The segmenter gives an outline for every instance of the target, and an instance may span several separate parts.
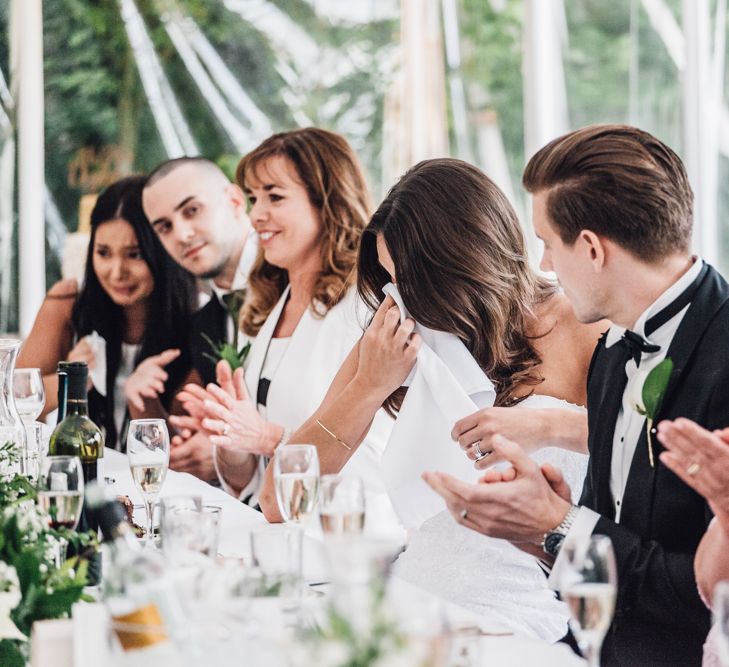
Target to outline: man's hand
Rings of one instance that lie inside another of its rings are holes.
[[[444,473],[426,473],[422,476],[428,484],[445,499],[449,510],[457,522],[478,532],[494,537],[505,539],[517,545],[524,542],[539,546],[545,533],[559,525],[570,510],[571,503],[560,494],[568,490],[566,483],[555,478],[553,469],[547,473],[552,475],[552,482],[548,481],[542,469],[515,443],[497,436],[493,441],[494,450],[497,456],[511,463],[513,470],[505,479],[476,484],[464,482]],[[554,483],[560,492],[555,492],[550,483]]]
[[[128,378],[124,386],[125,395],[129,403],[135,408],[141,412],[145,411],[144,399],[155,399],[164,392],[168,375],[164,368],[177,358],[181,353],[179,349],[168,349],[157,355],[151,356],[142,361]]]
[[[216,475],[213,460],[213,445],[203,432],[192,434],[186,430],[177,435],[173,436],[171,440],[169,467],[179,472],[187,472],[204,481],[216,480]]]

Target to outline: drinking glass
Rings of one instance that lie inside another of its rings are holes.
[[[614,553],[611,541],[607,536],[593,535],[585,540],[567,541],[562,548],[560,578],[560,594],[569,606],[572,618],[570,624],[583,656],[591,667],[599,667],[602,642],[610,626],[614,610],[617,588],[617,573]]]
[[[312,445],[288,445],[277,449],[274,458],[274,477],[278,506],[285,521],[289,522],[300,523],[312,514],[315,509],[319,482],[319,462],[316,448]]]
[[[263,525],[253,529],[250,534],[252,563],[260,577],[254,595],[280,597],[295,605],[299,603],[303,589],[303,563],[302,559],[303,543],[303,532],[295,527],[283,525]]]
[[[729,667],[729,581],[721,581],[716,585],[713,596],[713,608],[714,622],[715,626],[712,632],[715,638],[716,647],[719,659],[723,667]]]
[[[71,530],[75,529],[80,518],[83,504],[84,482],[80,458],[73,456],[64,455],[46,457],[41,467],[37,485],[38,506],[48,514],[50,527],[56,530],[66,529]],[[60,567],[65,558],[68,541],[60,537],[56,552],[56,566]]]
[[[319,495],[319,512],[322,529],[324,533],[333,535],[352,534],[360,534],[363,530],[365,518],[365,497],[363,481],[358,476],[336,475],[326,475],[321,477]]]
[[[16,408],[24,424],[32,424],[38,417],[41,413],[45,404],[45,395],[41,372],[39,368],[21,368],[14,370],[13,377],[13,392],[15,399]]]
[[[166,424],[163,419],[139,419],[130,421],[127,436],[127,455],[132,477],[137,488],[143,497],[147,518],[147,530],[144,542],[145,547],[155,548],[153,525],[154,504],[166,476],[169,460],[170,441]]]
[[[217,558],[222,512],[222,507],[218,505],[203,504],[200,496],[173,496],[161,499],[161,523],[162,545],[166,555],[172,561],[185,562],[191,554],[198,554],[213,559]]]

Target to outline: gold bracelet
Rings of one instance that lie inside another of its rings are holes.
[[[321,421],[317,419],[316,422],[325,432],[337,441],[347,449],[351,451],[352,447],[350,446],[344,441],[337,436],[325,426],[321,422]]]

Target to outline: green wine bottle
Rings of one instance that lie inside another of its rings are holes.
[[[49,454],[54,455],[69,455],[78,456],[81,460],[86,485],[98,477],[98,459],[103,458],[104,444],[104,437],[100,429],[88,416],[87,384],[88,380],[88,368],[86,362],[64,362],[59,368],[59,410],[63,408],[60,388],[64,383],[64,373],[66,388],[65,415],[52,432],[49,445]]]
[[[76,455],[81,461],[84,479],[86,486],[98,478],[98,460],[103,457],[104,445],[104,437],[98,426],[89,418],[87,393],[88,369],[86,362],[63,362],[58,368],[59,382],[59,412],[64,406],[61,386],[65,385],[65,415],[52,432],[49,444],[49,455]],[[87,584],[92,585],[99,584],[101,577],[101,555],[97,553],[90,557],[87,575]],[[78,531],[98,531],[98,526],[90,517],[84,505],[78,526]],[[73,555],[73,549],[69,549],[69,555]]]
[[[61,423],[66,416],[67,400],[67,396],[68,376],[65,367],[68,362],[62,362],[57,365],[58,392],[57,425]]]

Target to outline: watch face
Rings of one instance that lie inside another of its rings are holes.
[[[556,557],[560,549],[565,538],[565,535],[558,533],[550,533],[545,537],[543,550],[548,554],[554,557]]]

